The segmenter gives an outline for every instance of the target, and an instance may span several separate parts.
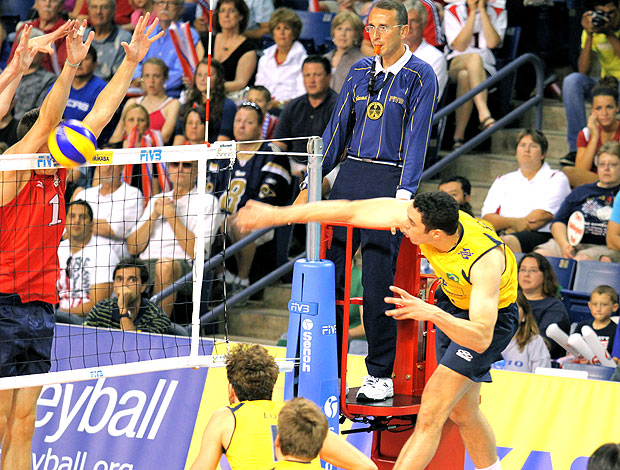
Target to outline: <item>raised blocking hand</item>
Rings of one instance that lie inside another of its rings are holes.
[[[147,12],[145,16],[141,16],[137,23],[133,33],[132,38],[130,43],[122,42],[121,45],[124,49],[128,60],[138,63],[144,59],[149,49],[151,44],[163,36],[165,32],[163,30],[154,36],[149,38],[159,21],[157,17],[147,29],[150,13]]]
[[[83,38],[84,30],[87,25],[87,21],[85,19],[80,26],[79,21],[75,20],[70,23],[72,23],[72,27],[66,38],[67,60],[70,64],[79,64],[86,56],[95,35],[94,31],[90,32],[84,43]]]

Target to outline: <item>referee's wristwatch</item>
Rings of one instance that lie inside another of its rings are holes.
[[[130,313],[121,313],[120,316],[121,320],[123,318],[131,319],[131,317]]]

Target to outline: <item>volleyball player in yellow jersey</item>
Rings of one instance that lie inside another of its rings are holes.
[[[273,470],[311,470],[320,469],[320,463],[317,457],[328,432],[328,422],[316,404],[304,398],[294,398],[286,403],[281,410],[278,417],[278,433],[275,440],[275,447],[277,462]]]
[[[272,468],[276,462],[275,441],[277,433],[278,415],[285,402],[271,400],[273,390],[279,373],[279,369],[274,359],[261,345],[238,345],[227,356],[226,361],[229,401],[230,405],[216,410],[211,417],[204,431],[199,454],[192,465],[191,470],[215,470],[223,453],[225,453],[232,470],[256,470]],[[353,470],[377,470],[376,465],[357,449],[334,433],[330,431],[323,439],[319,456],[336,467]]]
[[[459,212],[457,202],[447,193],[435,192],[416,195],[414,202],[383,198],[351,201],[335,200],[285,207],[275,207],[252,202],[238,213],[238,224],[246,230],[285,224],[321,221],[346,222],[360,227],[400,229],[412,243],[420,245],[429,262],[443,282],[443,293],[437,305],[431,305],[395,286],[390,288],[398,297],[389,297],[384,300],[397,307],[385,313],[397,319],[413,319],[433,322],[437,328],[437,358],[439,365],[425,386],[414,433],[403,447],[394,468],[412,470],[426,468],[438,447],[444,422],[449,418],[457,425],[466,448],[477,469],[495,470],[502,469],[496,451],[494,434],[479,408],[481,382],[490,382],[490,365],[501,357],[500,353],[508,345],[518,326],[517,289],[517,269],[514,255],[493,232],[463,212]]]

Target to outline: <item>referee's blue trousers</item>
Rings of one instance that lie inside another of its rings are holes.
[[[384,297],[390,296],[389,286],[393,283],[395,266],[402,234],[393,235],[387,230],[354,229],[353,234],[353,255],[361,243],[362,257],[363,310],[363,321],[368,344],[367,369],[369,374],[376,377],[391,377],[396,349],[396,320],[385,315],[385,311],[391,308],[384,301]],[[398,167],[347,159],[342,164],[331,193],[329,199],[339,199],[356,200],[380,197],[394,197],[402,170]],[[335,266],[336,298],[342,299],[344,295],[346,229],[342,227],[334,227],[333,241],[326,257],[333,261]],[[339,359],[341,354],[343,319],[343,307],[338,307],[336,313]]]

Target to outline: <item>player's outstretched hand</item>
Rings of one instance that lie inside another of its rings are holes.
[[[148,37],[152,34],[159,21],[157,17],[147,29],[150,13],[147,12],[145,16],[141,16],[138,21],[134,30],[130,44],[123,42],[121,44],[125,51],[127,59],[133,62],[138,63],[143,60],[150,47],[150,45],[164,35],[165,32],[163,30],[151,38]]]
[[[73,21],[68,21],[56,30],[36,38],[29,39],[28,43],[28,47],[34,47],[37,51],[52,55],[54,51],[52,44],[56,41],[66,36],[73,27]]]
[[[398,320],[409,319],[413,319],[421,321],[429,320],[432,312],[435,307],[427,303],[423,300],[417,297],[412,295],[403,289],[395,286],[390,286],[391,291],[400,296],[401,297],[385,297],[384,300],[386,303],[395,305],[396,308],[385,312],[385,314]]]
[[[275,218],[276,210],[273,206],[253,200],[249,200],[244,207],[239,210],[237,218],[237,225],[241,228],[242,232],[249,232],[253,230],[264,228],[276,225],[279,225]]]
[[[37,53],[36,47],[31,46],[29,42],[30,34],[32,30],[32,25],[26,25],[22,31],[19,42],[12,59],[6,67],[18,74],[23,73],[28,69]]]
[[[95,35],[94,31],[90,32],[84,43],[83,38],[84,32],[88,22],[85,19],[80,26],[80,21],[74,20],[76,21],[72,21],[72,28],[67,35],[66,39],[67,61],[71,64],[79,64],[86,56]]]

